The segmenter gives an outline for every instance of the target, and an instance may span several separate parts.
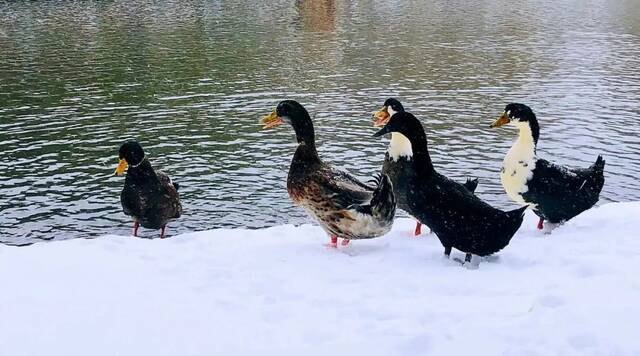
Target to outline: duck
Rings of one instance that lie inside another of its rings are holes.
[[[509,211],[503,211],[493,207],[462,186],[436,171],[429,154],[426,133],[419,120],[409,112],[396,112],[389,120],[384,127],[373,135],[377,137],[390,133],[398,133],[410,142],[413,160],[408,164],[404,190],[412,193],[407,198],[409,213],[422,223],[430,227],[439,239],[444,248],[444,255],[449,258],[453,247],[465,254],[465,259],[460,263],[468,268],[473,268],[478,264],[472,264],[472,257],[476,255],[482,257],[494,254],[507,246],[522,223],[526,206]]]
[[[124,186],[121,192],[121,203],[124,213],[134,219],[133,236],[138,236],[139,226],[150,229],[161,230],[160,237],[164,239],[166,226],[170,220],[179,218],[183,212],[178,191],[179,184],[172,181],[168,175],[162,171],[154,169],[140,144],[134,139],[123,142],[119,149],[119,162],[114,173],[118,177],[126,171]]]
[[[321,159],[317,153],[314,126],[308,112],[301,104],[294,100],[285,100],[280,102],[272,113],[261,120],[264,130],[286,123],[294,129],[298,145],[291,161],[287,179],[287,191],[294,204],[302,207],[321,227],[330,236],[329,248],[337,248],[338,238],[342,239],[341,245],[346,246],[352,240],[375,238],[387,234],[392,227],[396,208],[396,201],[391,181],[387,175],[381,174],[374,179],[375,186],[371,186],[360,181],[347,172],[336,168]]]
[[[518,103],[511,103],[506,105],[504,110],[497,120],[490,125],[491,129],[511,124],[519,129],[518,137],[504,158],[500,175],[502,185],[508,196],[518,204],[530,206],[539,219],[537,228],[541,230],[545,229],[545,220],[551,225],[547,232],[592,207],[598,202],[600,193],[604,185],[604,173],[605,161],[602,156],[598,155],[594,163],[588,168],[572,168],[556,164],[538,157],[536,149],[540,135],[540,128],[535,113],[526,105]]]
[[[408,192],[406,182],[408,175],[411,171],[413,157],[410,143],[406,137],[396,132],[391,133],[391,139],[383,162],[382,173],[388,175],[392,182],[397,202],[397,207],[409,213],[407,197]],[[374,120],[374,127],[383,127],[389,120],[392,115],[399,112],[406,112],[403,105],[397,98],[387,98],[381,109],[373,114]],[[467,178],[466,182],[462,185],[473,194],[478,184],[478,179]],[[421,236],[421,223],[416,220],[416,227],[414,231],[414,236]]]

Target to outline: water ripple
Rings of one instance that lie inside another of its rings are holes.
[[[185,215],[169,226],[170,233],[225,227],[257,227],[309,221],[303,212],[289,201],[284,183],[296,140],[290,127],[262,131],[256,119],[272,111],[279,100],[289,97],[303,102],[315,119],[319,151],[324,158],[365,180],[379,170],[387,140],[374,138],[370,115],[390,96],[398,96],[425,125],[434,162],[439,170],[460,181],[470,176],[480,177],[479,194],[497,207],[513,207],[499,184],[500,163],[516,134],[513,130],[488,130],[488,125],[509,101],[521,101],[533,107],[541,121],[540,155],[563,164],[587,166],[601,153],[608,160],[602,202],[640,200],[640,123],[640,55],[639,10],[632,1],[573,4],[546,1],[519,3],[504,1],[434,2],[277,0],[268,2],[174,1],[122,1],[89,3],[58,0],[49,2],[0,2],[0,190],[0,242],[22,244],[40,240],[93,237],[109,233],[127,234],[131,224],[120,208],[119,195],[124,179],[113,176],[119,143],[132,136],[142,141],[154,165],[166,170],[180,183]]]

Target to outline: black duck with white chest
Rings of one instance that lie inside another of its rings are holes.
[[[536,116],[530,108],[524,104],[512,103],[506,106],[503,113],[490,127],[499,127],[505,125],[515,125],[519,130],[519,135],[504,159],[501,174],[502,184],[506,192],[512,200],[520,204],[531,206],[536,214],[540,217],[538,228],[543,229],[544,219],[554,225],[562,223],[572,218],[596,204],[604,184],[604,170],[605,162],[602,156],[598,156],[595,162],[588,168],[570,168],[558,165],[537,157],[536,151],[540,130]]]
[[[119,150],[119,163],[114,175],[121,175],[127,170],[124,187],[121,193],[121,203],[125,214],[132,217],[134,221],[133,235],[137,236],[139,225],[151,229],[161,229],[160,237],[164,238],[166,225],[170,219],[179,218],[182,212],[177,183],[173,183],[167,174],[153,168],[140,144],[134,140],[128,140],[123,143]]]
[[[307,110],[298,102],[291,100],[281,101],[273,113],[262,119],[265,128],[271,128],[286,122],[292,126],[295,132],[298,145],[291,163],[287,180],[287,189],[290,197],[296,205],[302,206],[320,225],[331,238],[330,247],[337,247],[337,238],[343,238],[342,244],[347,245],[351,239],[366,239],[382,236],[391,230],[395,213],[396,204],[391,182],[385,174],[377,178],[375,187],[371,187],[359,181],[348,173],[335,168],[320,159],[316,149],[314,127]]]
[[[392,132],[391,139],[383,164],[382,173],[389,176],[393,184],[398,207],[411,215],[408,203],[407,196],[409,194],[406,183],[414,172],[412,165],[413,155],[410,141],[400,133]],[[400,101],[394,98],[389,98],[384,103],[382,108],[374,114],[374,127],[382,127],[386,125],[392,115],[401,112],[405,112],[404,107]],[[473,193],[477,187],[478,179],[467,179],[466,183],[462,184],[466,189]],[[417,221],[414,235],[418,237],[421,233],[421,223]]]
[[[384,127],[374,135],[379,136],[389,133],[399,133],[410,141],[413,157],[410,167],[412,174],[406,181],[406,189],[412,193],[407,198],[409,212],[422,223],[430,227],[438,237],[445,249],[445,255],[448,257],[453,247],[465,253],[465,263],[471,262],[472,255],[486,256],[497,252],[506,247],[521,224],[526,207],[504,212],[487,204],[461,185],[452,181],[435,170],[429,155],[425,131],[419,121],[411,113],[395,113]]]

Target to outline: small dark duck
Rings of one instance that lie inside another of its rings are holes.
[[[287,189],[290,197],[296,205],[302,206],[320,225],[330,237],[329,247],[336,248],[338,239],[343,238],[342,245],[347,245],[351,239],[367,239],[381,236],[389,232],[392,226],[396,207],[396,203],[391,183],[387,175],[380,175],[376,180],[376,186],[372,187],[359,181],[349,173],[339,170],[324,162],[319,158],[316,147],[313,123],[306,109],[295,100],[286,100],[279,103],[275,111],[261,120],[265,129],[274,127],[286,122],[292,126],[295,132],[298,144],[290,166],[287,181]]]
[[[604,172],[605,160],[599,155],[594,164],[587,168],[570,168],[558,165],[537,157],[536,149],[540,131],[536,116],[530,108],[524,104],[512,103],[506,106],[502,115],[490,126],[493,128],[511,124],[516,126],[519,130],[519,135],[504,159],[501,174],[502,185],[511,199],[519,204],[531,206],[533,210],[539,217],[538,229],[543,229],[545,220],[549,222],[552,227],[562,223],[574,217],[595,205],[599,199],[599,195],[604,185]]]
[[[381,136],[388,133],[397,133],[403,135],[411,144],[413,159],[409,166],[404,189],[410,193],[406,198],[410,214],[431,228],[445,248],[445,256],[449,257],[453,247],[465,253],[464,266],[475,267],[471,263],[472,255],[485,256],[495,253],[506,247],[521,225],[526,206],[508,212],[504,212],[489,205],[460,184],[449,179],[435,170],[429,155],[425,131],[416,117],[406,111],[394,114],[383,128],[373,136]]]
[[[119,163],[115,171],[115,175],[121,175],[127,169],[124,187],[121,193],[121,203],[125,214],[132,217],[134,221],[133,235],[137,236],[139,226],[150,229],[161,229],[160,237],[164,239],[166,225],[169,220],[180,217],[182,210],[178,192],[178,184],[172,182],[168,175],[161,171],[153,168],[140,144],[134,140],[127,140],[119,148]]]
[[[409,213],[407,197],[408,192],[406,181],[412,173],[413,156],[410,142],[406,137],[401,134],[393,132],[391,135],[391,139],[383,164],[382,173],[389,176],[393,185],[398,207],[399,208]],[[406,112],[400,101],[394,98],[389,98],[384,103],[381,109],[374,114],[374,127],[384,127],[388,122],[391,116],[399,112]],[[478,185],[478,178],[474,179],[468,179],[463,185],[466,189],[473,193]],[[414,235],[418,237],[421,233],[421,223],[417,220]]]

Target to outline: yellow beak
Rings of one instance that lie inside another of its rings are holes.
[[[390,118],[390,115],[388,111],[387,106],[383,106],[379,111],[373,114],[374,119],[374,123],[373,126],[376,127],[381,127],[385,126],[388,122]]]
[[[128,164],[125,159],[121,159],[120,158],[119,163],[114,173],[117,176],[122,175],[125,170],[127,169],[128,165]]]
[[[506,112],[503,112],[501,116],[493,123],[489,126],[492,128],[494,128],[502,126],[507,124],[511,121],[510,120],[507,115]]]
[[[274,110],[271,114],[264,117],[259,122],[263,125],[263,129],[266,129],[278,126],[279,125],[284,123],[283,119],[277,115],[275,111]]]

